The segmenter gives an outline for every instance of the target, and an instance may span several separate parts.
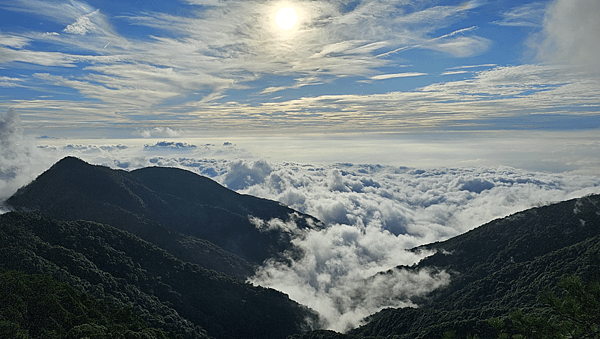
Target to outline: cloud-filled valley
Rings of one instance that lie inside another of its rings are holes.
[[[299,251],[282,259],[267,261],[250,280],[254,284],[276,288],[288,294],[291,298],[316,310],[322,315],[327,328],[343,331],[358,325],[363,318],[385,307],[415,306],[410,299],[448,283],[449,275],[445,272],[411,271],[394,268],[399,265],[412,265],[428,254],[406,251],[416,246],[446,239],[465,232],[489,221],[532,207],[600,192],[600,177],[573,172],[556,173],[527,171],[511,167],[407,167],[387,165],[342,163],[318,164],[267,161],[254,156],[244,149],[229,142],[198,145],[176,141],[147,142],[139,145],[109,144],[103,145],[63,143],[43,143],[54,140],[38,139],[39,147],[22,135],[18,119],[14,112],[9,112],[3,119],[3,142],[1,186],[4,199],[65,155],[75,155],[89,162],[126,170],[150,166],[165,166],[182,168],[211,178],[237,192],[278,201],[324,222],[326,227],[323,231],[301,231],[292,223],[286,224],[277,220],[254,220],[257,227],[277,228],[294,236],[293,243]],[[19,156],[6,150],[20,150]]]

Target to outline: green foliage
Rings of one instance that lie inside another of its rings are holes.
[[[0,267],[31,273],[46,273],[58,280],[67,283],[81,291],[85,291],[96,298],[123,307],[133,307],[137,315],[154,328],[175,333],[185,338],[282,338],[302,331],[308,320],[317,318],[311,311],[299,305],[280,292],[251,285],[218,272],[203,269],[196,265],[179,260],[167,252],[131,234],[107,225],[84,221],[62,222],[45,219],[32,213],[12,212],[0,216]],[[101,331],[97,328],[83,328],[80,330]]]
[[[532,339],[553,338],[561,339],[566,338],[600,338],[600,281],[596,281],[586,284],[578,276],[570,276],[560,282],[559,286],[564,289],[561,295],[557,296],[553,293],[545,293],[541,298],[549,307],[552,311],[540,314],[527,314],[520,310],[510,312],[510,318],[514,327],[526,338]]]
[[[138,338],[159,339],[176,338],[161,330],[148,328],[148,325],[135,315],[131,309],[119,308],[98,301],[85,293],[81,293],[65,283],[61,283],[47,275],[33,275],[15,271],[0,269],[0,338],[95,338]]]

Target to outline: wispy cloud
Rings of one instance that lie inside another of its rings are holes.
[[[22,78],[15,78],[3,76],[0,76],[0,87],[16,87],[20,86],[19,83],[20,82],[24,81],[23,80]]]
[[[71,79],[57,78],[56,84],[78,90],[86,98],[118,103],[128,100],[140,107],[147,107],[146,102],[159,103],[173,97],[175,92],[184,101],[200,88],[203,96],[229,89],[243,88],[244,84],[266,75],[291,75],[298,79],[295,86],[274,86],[258,91],[264,94],[321,83],[326,77],[373,76],[376,68],[388,64],[385,58],[372,58],[374,52],[386,48],[432,48],[460,56],[470,55],[486,48],[485,39],[474,36],[453,37],[456,34],[445,34],[437,44],[429,36],[433,31],[456,20],[473,6],[445,6],[415,10],[400,2],[383,3],[368,1],[361,2],[350,11],[343,11],[337,3],[301,1],[295,4],[301,19],[293,32],[283,32],[275,27],[272,18],[278,8],[277,4],[240,1],[229,2],[226,7],[215,1],[190,1],[194,5],[204,5],[198,15],[179,16],[155,12],[135,13],[113,18],[104,17],[101,10],[77,1],[71,3],[19,0],[3,8],[20,12],[41,15],[64,24],[63,34],[27,34],[27,42],[14,37],[4,45],[22,48],[6,50],[4,63],[17,61],[49,66],[85,66],[86,74],[76,76]],[[116,32],[110,23],[110,19],[128,21],[134,25],[150,27],[163,34],[139,39],[125,38]],[[56,52],[43,52],[23,48],[41,41],[57,45]],[[59,46],[73,46],[81,51],[74,56]],[[434,27],[425,28],[431,22],[439,23]],[[398,30],[403,32],[401,39],[397,34]]]
[[[545,2],[534,2],[515,7],[505,12],[500,13],[504,19],[491,22],[494,24],[502,26],[514,26],[537,27],[541,27],[547,5]]]
[[[413,77],[427,75],[427,73],[411,72],[405,72],[405,73],[385,74],[378,75],[374,76],[371,77],[372,80],[383,80],[395,78]]]
[[[442,73],[441,75],[452,75],[463,74],[467,74],[471,72],[463,70],[462,70],[459,70],[455,71],[447,71]]]
[[[31,127],[66,129],[68,125],[129,128],[126,133],[157,128],[214,130],[221,129],[271,128],[293,130],[399,130],[407,128],[450,128],[490,124],[490,118],[537,114],[598,114],[598,85],[593,70],[587,73],[557,65],[529,65],[496,67],[494,63],[457,66],[447,69],[442,75],[465,74],[464,80],[440,82],[405,91],[392,88],[381,93],[341,94],[324,85],[382,84],[383,80],[422,76],[429,73],[414,69],[402,73],[389,70],[405,63],[395,59],[405,51],[419,49],[439,51],[454,57],[474,56],[487,50],[493,42],[479,35],[478,26],[455,27],[481,5],[476,2],[468,2],[458,6],[428,6],[397,1],[386,2],[362,1],[351,7],[324,1],[300,1],[295,4],[300,20],[293,30],[284,32],[276,27],[273,18],[279,6],[273,2],[231,1],[225,7],[219,1],[188,1],[192,8],[185,16],[148,11],[115,16],[82,2],[17,0],[1,6],[5,9],[44,16],[64,27],[55,34],[44,32],[0,33],[0,63],[4,68],[26,63],[36,70],[17,77],[12,75],[3,79],[1,85],[34,88],[41,94],[61,94],[58,99],[14,100],[0,103],[0,109],[14,107],[29,117],[25,122]],[[545,60],[595,64],[596,46],[594,20],[577,20],[598,8],[594,1],[577,0],[589,7],[586,13],[561,1],[549,7],[543,30],[544,34],[535,44],[539,57]],[[514,8],[502,14],[514,22],[542,9],[539,2]],[[118,23],[141,26],[154,34],[133,37],[118,29]],[[586,34],[577,34],[573,29],[579,21]],[[307,92],[307,86],[314,86],[319,92]],[[39,49],[41,43],[52,48]]]

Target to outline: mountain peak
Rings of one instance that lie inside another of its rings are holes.
[[[206,240],[250,262],[258,264],[290,246],[290,239],[276,231],[261,232],[250,220],[250,216],[264,220],[279,219],[285,222],[293,220],[302,228],[319,223],[316,219],[293,210],[277,202],[237,193],[226,188],[210,179],[182,169],[149,167],[129,172],[91,164],[74,157],[66,157],[59,161],[30,184],[8,199],[8,204],[18,210],[37,210],[47,217],[60,220],[89,220],[112,225],[133,232],[132,225],[142,222],[146,225],[160,224],[170,231]]]

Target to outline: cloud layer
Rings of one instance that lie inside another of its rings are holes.
[[[307,164],[284,162],[270,162],[252,157],[245,151],[230,143],[198,145],[170,142],[158,142],[145,145],[164,146],[169,150],[115,144],[47,146],[38,149],[50,159],[69,154],[79,156],[88,161],[128,170],[146,166],[166,166],[183,168],[209,177],[236,191],[278,201],[325,221],[326,229],[319,231],[301,231],[293,224],[275,220],[253,220],[258,228],[277,228],[292,235],[294,244],[298,250],[281,260],[268,260],[250,282],[275,288],[288,294],[294,299],[317,310],[322,315],[323,327],[343,331],[359,325],[364,317],[386,307],[416,307],[411,299],[447,283],[449,278],[446,272],[396,270],[397,265],[412,265],[428,253],[413,253],[406,250],[422,244],[443,240],[462,233],[487,222],[535,206],[600,192],[600,177],[570,173],[533,172],[509,167],[403,167],[372,164]],[[185,147],[174,153],[170,149],[180,144]]]
[[[423,169],[370,165],[341,164],[330,166],[303,165],[299,164],[269,165],[266,172],[264,162],[244,163],[235,162],[230,167],[237,177],[255,178],[242,187],[236,181],[236,188],[241,192],[279,201],[303,212],[313,215],[326,223],[327,227],[324,231],[298,232],[289,227],[296,236],[294,243],[304,255],[300,258],[290,255],[284,261],[269,260],[250,281],[254,283],[282,290],[294,299],[315,309],[325,318],[327,328],[342,331],[358,326],[363,318],[386,307],[414,307],[410,297],[421,295],[448,282],[448,275],[444,272],[410,272],[391,268],[400,265],[411,265],[427,254],[415,254],[404,250],[422,244],[443,240],[462,233],[487,222],[534,206],[600,192],[600,177],[526,172],[512,168],[437,168]],[[392,269],[385,276],[376,274]]]

